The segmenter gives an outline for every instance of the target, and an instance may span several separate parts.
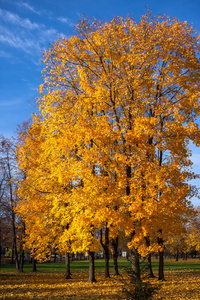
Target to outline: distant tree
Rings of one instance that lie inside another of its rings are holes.
[[[196,210],[196,217],[191,219],[187,226],[186,242],[190,251],[197,251],[198,254],[200,251],[200,207],[198,206]]]
[[[0,142],[0,163],[1,173],[0,175],[2,179],[1,184],[1,189],[0,191],[1,195],[1,199],[0,203],[1,207],[1,240],[3,235],[2,228],[2,224],[4,227],[4,242],[6,247],[10,246],[13,250],[12,261],[15,259],[16,265],[16,269],[19,271],[23,269],[23,264],[21,254],[19,258],[19,252],[20,244],[22,239],[21,232],[19,228],[21,225],[21,221],[16,215],[15,209],[17,204],[18,197],[16,193],[17,185],[17,172],[18,174],[17,163],[15,157],[15,144],[13,139],[7,139],[1,135]],[[20,234],[21,239],[17,238]],[[6,238],[5,233],[7,229]]]

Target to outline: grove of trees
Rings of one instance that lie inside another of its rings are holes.
[[[139,256],[148,256],[150,265],[152,252],[159,254],[159,280],[164,280],[163,255],[165,242],[184,232],[185,225],[196,215],[190,200],[198,191],[187,182],[198,177],[191,170],[189,142],[199,146],[200,131],[197,120],[200,112],[199,93],[200,66],[199,61],[199,52],[200,48],[198,36],[188,23],[166,17],[154,18],[148,14],[143,16],[138,24],[130,17],[123,18],[117,17],[108,22],[83,18],[76,27],[76,34],[68,38],[61,38],[44,53],[43,82],[39,88],[40,94],[38,99],[39,111],[32,116],[32,120],[23,124],[18,131],[18,139],[16,153],[21,178],[18,182],[16,213],[23,220],[26,229],[25,245],[39,261],[48,259],[52,249],[56,249],[65,254],[66,264],[66,277],[70,279],[69,253],[84,252],[88,251],[90,265],[89,282],[95,282],[94,261],[94,252],[99,252],[102,246],[105,258],[105,276],[109,277],[109,250],[111,246],[115,263],[115,274],[118,274],[117,263],[117,252],[119,239],[126,241],[133,270],[134,281],[140,281]],[[195,246],[195,234],[199,234],[197,229],[191,230]]]

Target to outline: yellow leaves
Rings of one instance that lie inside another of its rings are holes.
[[[36,298],[46,299],[50,298],[53,299],[72,298],[78,300],[94,300],[94,296],[99,299],[111,299],[115,300],[122,296],[121,295],[123,284],[121,276],[112,276],[108,279],[104,279],[104,274],[100,272],[97,273],[97,282],[91,285],[88,281],[88,276],[87,272],[73,272],[72,279],[68,280],[64,278],[63,273],[43,273],[37,272],[37,274],[17,274],[6,275],[7,280],[1,280],[0,291],[2,297],[12,299],[38,299]],[[159,284],[158,294],[154,295],[154,299],[171,299],[176,295],[180,300],[191,299],[199,299],[200,295],[199,284],[200,286],[199,274],[198,272],[187,270],[172,271],[166,270],[166,281]],[[152,285],[157,284],[157,278],[152,279]],[[125,275],[122,270],[122,275],[124,280],[128,280]],[[1,273],[2,279],[5,279],[5,275]]]
[[[187,24],[166,17],[158,20],[154,20],[145,15],[137,25],[131,18],[115,18],[110,22],[103,23],[96,20],[93,24],[83,19],[77,28],[81,33],[66,39],[59,39],[44,55],[44,81],[39,88],[41,95],[38,104],[42,115],[33,114],[31,123],[18,146],[18,157],[19,165],[26,175],[20,184],[19,194],[23,199],[19,210],[29,224],[27,239],[29,245],[36,243],[40,253],[53,244],[64,249],[65,245],[73,251],[99,248],[98,239],[94,237],[94,232],[104,227],[106,222],[111,228],[113,237],[123,230],[129,237],[136,230],[132,245],[140,247],[140,251],[145,252],[144,237],[148,235],[153,246],[158,230],[162,228],[164,237],[176,231],[182,221],[181,214],[189,213],[188,204],[185,200],[192,192],[185,181],[194,177],[190,171],[184,171],[190,164],[188,146],[189,138],[199,144],[200,132],[196,122],[199,111],[198,70],[199,66],[197,55],[199,47],[197,41]]]

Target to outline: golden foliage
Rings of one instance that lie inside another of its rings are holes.
[[[21,134],[21,141],[18,146],[18,159],[20,167],[26,173],[19,190],[21,200],[17,210],[27,223],[27,245],[37,250],[40,259],[49,246],[53,246],[70,251],[98,250],[99,244],[94,235],[95,230],[104,228],[106,222],[112,228],[111,233],[115,238],[122,231],[129,237],[133,237],[128,247],[136,247],[142,255],[151,250],[156,251],[158,232],[164,240],[171,233],[175,234],[181,230],[185,215],[193,214],[188,198],[196,193],[186,182],[196,176],[190,170],[191,165],[189,146],[190,139],[199,146],[200,133],[196,120],[200,112],[199,95],[199,39],[190,26],[175,19],[171,20],[165,17],[155,20],[148,16],[143,16],[137,25],[131,18],[114,18],[111,22],[89,21],[83,19],[77,27],[77,34],[69,38],[59,39],[44,55],[44,82],[40,87],[41,96],[38,101],[41,115],[34,115],[32,124],[25,135]],[[151,249],[147,249],[144,242],[144,237],[148,237],[151,243]]]

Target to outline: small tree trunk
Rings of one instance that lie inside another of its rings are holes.
[[[176,257],[176,261],[178,261],[179,257],[178,247],[177,246]]]
[[[159,251],[159,276],[158,280],[163,281],[165,280],[164,275],[164,253],[163,251]]]
[[[109,249],[107,246],[104,250],[105,256],[105,278],[109,278],[110,277],[109,270]]]
[[[94,252],[92,251],[88,251],[89,257],[89,282],[94,283],[92,282],[96,282],[95,275],[94,260]]]
[[[158,280],[163,281],[165,280],[164,275],[164,250],[159,251],[161,250],[158,251],[159,255],[159,276]],[[163,241],[162,237],[158,236],[158,243],[162,248],[163,250]],[[162,234],[162,230],[159,230],[159,233]]]
[[[148,258],[148,277],[150,278],[154,278],[155,277],[153,273],[151,259],[151,253],[149,253]],[[150,245],[150,241],[149,237],[145,237],[145,239],[147,247],[151,246]]]
[[[119,275],[118,266],[118,237],[114,238],[116,239],[112,239],[111,244],[112,244],[113,254],[114,272],[114,276],[115,276]]]
[[[70,260],[69,253],[67,252],[65,252],[65,277],[66,279],[70,279],[71,278],[70,267]]]
[[[19,271],[20,269],[19,260],[18,256],[18,252],[16,248],[16,244],[15,242],[14,247],[15,261],[16,266],[16,270]]]
[[[15,257],[16,269],[18,272],[19,270],[19,261],[18,257],[17,244],[16,228],[15,227],[15,215],[13,210],[12,215],[12,222],[13,236],[14,252]]]
[[[14,262],[14,241],[12,244],[12,251],[11,262],[10,262],[13,266]]]
[[[23,272],[24,260],[24,251],[23,248],[20,254],[20,266],[19,271],[22,272]]]
[[[25,224],[25,222],[23,222],[23,225],[22,230],[23,230],[21,234],[20,247],[20,256],[19,271],[22,272],[23,272],[24,260],[24,251],[23,246],[24,242],[23,241],[23,237],[25,237],[25,227],[26,229]]]
[[[148,258],[148,277],[151,278],[155,278],[154,274],[153,273],[152,266],[151,257],[151,253],[149,253]]]

